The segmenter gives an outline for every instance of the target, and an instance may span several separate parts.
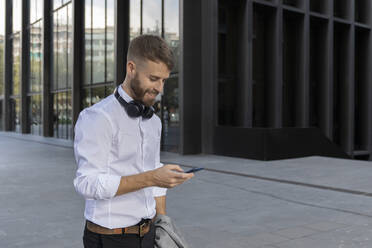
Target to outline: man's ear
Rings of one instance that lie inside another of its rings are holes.
[[[136,72],[136,66],[134,62],[132,61],[128,61],[127,64],[127,74],[131,76],[131,77],[135,77],[134,76]]]

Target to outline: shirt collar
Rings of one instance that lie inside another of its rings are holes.
[[[122,85],[119,85],[118,90],[119,94],[125,101],[129,103],[129,102],[133,101],[133,98],[128,95],[125,91],[124,89],[123,91]]]

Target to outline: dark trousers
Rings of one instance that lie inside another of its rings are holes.
[[[155,232],[154,222],[151,225],[150,231],[142,237],[136,234],[121,234],[107,235],[99,234],[89,231],[85,225],[84,235],[83,238],[84,248],[154,248]]]

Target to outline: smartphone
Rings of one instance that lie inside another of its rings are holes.
[[[189,170],[184,172],[185,173],[192,173],[205,169],[203,168],[193,168]]]

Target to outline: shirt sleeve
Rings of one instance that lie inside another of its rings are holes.
[[[111,174],[108,164],[109,153],[111,148],[113,132],[111,124],[105,113],[93,110],[86,109],[80,113],[78,120],[75,126],[74,153],[78,168],[73,183],[77,192],[87,199],[94,199],[98,200],[105,199],[109,199],[114,197],[120,184],[121,176]]]
[[[154,197],[166,196],[167,188],[155,187],[157,186],[153,187],[153,193]],[[160,143],[159,141],[157,152],[155,160],[155,167],[156,169],[162,167],[164,164],[160,162]],[[160,129],[159,136],[161,133],[161,121],[160,124]]]

